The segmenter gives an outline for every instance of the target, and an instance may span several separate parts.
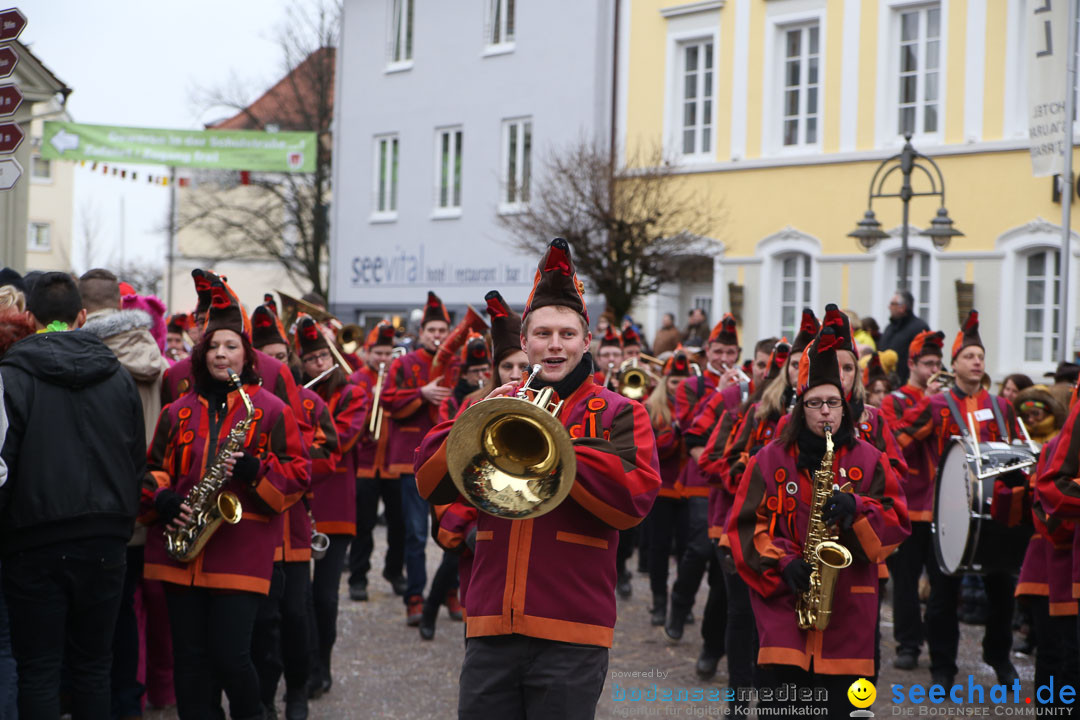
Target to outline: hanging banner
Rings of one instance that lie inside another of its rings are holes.
[[[1067,48],[1068,0],[1036,0],[1026,4],[1027,77],[1030,153],[1034,177],[1039,177],[1062,174],[1064,169],[1066,92],[1067,86]]]
[[[315,171],[317,134],[313,132],[207,131],[117,127],[60,122],[45,122],[41,151],[42,157],[48,159],[103,161],[122,164],[139,163],[195,168],[265,172],[308,173]]]

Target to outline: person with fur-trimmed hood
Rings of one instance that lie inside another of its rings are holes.
[[[566,240],[554,239],[539,264],[531,294],[525,308],[520,341],[530,363],[541,367],[529,391],[549,387],[563,404],[557,418],[571,436],[578,470],[567,500],[549,512],[533,519],[509,520],[480,512],[477,523],[476,550],[466,601],[468,638],[461,676],[458,712],[461,719],[552,717],[576,720],[593,717],[603,687],[616,616],[615,592],[617,531],[637,525],[649,512],[661,484],[654,436],[647,412],[640,404],[593,383],[587,311]],[[418,490],[432,505],[451,503],[459,496],[446,467],[446,443],[452,422],[438,425],[422,442],[416,461]],[[521,382],[516,380],[496,388],[489,397],[515,394]]]
[[[828,688],[829,717],[840,717],[850,710],[845,691],[857,677],[873,677],[878,586],[877,565],[911,532],[897,475],[885,454],[859,437],[845,395],[837,354],[841,339],[827,326],[804,352],[799,367],[797,403],[781,434],[750,459],[739,486],[726,530],[739,574],[749,587],[759,639],[758,664],[766,666],[777,684]],[[812,566],[803,558],[816,472],[821,469],[826,450],[826,432],[831,431],[834,451],[832,470],[837,486],[826,501],[822,518],[852,555],[852,564],[838,573],[830,624],[823,630],[800,630],[795,609],[799,596],[809,588]]]

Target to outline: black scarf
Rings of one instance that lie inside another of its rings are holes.
[[[480,386],[468,384],[463,375],[459,377],[459,378],[453,392],[453,396],[459,408],[460,407],[466,395],[467,395],[477,390]]]
[[[826,450],[825,438],[815,434],[808,428],[803,428],[797,438],[798,451],[797,467],[810,469],[811,471],[819,469]],[[838,449],[852,444],[851,424],[842,421],[839,426],[833,434],[834,447]]]
[[[218,380],[211,377],[197,388],[198,394],[202,396],[206,399],[209,410],[215,417],[219,417],[224,414],[224,411],[227,406],[227,396],[234,389],[233,385],[229,382]]]
[[[590,352],[585,352],[579,364],[563,379],[553,383],[543,380],[538,374],[529,388],[539,390],[551,386],[560,399],[567,399],[594,371],[594,362]]]

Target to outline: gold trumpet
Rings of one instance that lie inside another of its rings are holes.
[[[927,386],[935,381],[947,386],[956,382],[956,375],[944,370],[940,370],[932,375],[927,381]]]
[[[623,362],[620,367],[619,376],[618,392],[629,399],[640,400],[645,396],[649,385],[650,375],[646,369],[638,365],[636,357]]]
[[[557,418],[563,402],[552,404],[553,391],[549,386],[539,391],[531,401],[527,391],[542,367],[536,363],[525,383],[514,397],[495,397],[478,402],[463,412],[454,423],[446,443],[447,469],[459,493],[481,511],[505,519],[525,519],[538,517],[554,509],[569,495],[576,473],[576,459],[569,433]]]

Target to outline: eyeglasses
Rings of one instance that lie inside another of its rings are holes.
[[[302,360],[305,363],[314,363],[330,359],[331,355],[329,351],[323,351],[305,356]]]
[[[825,400],[818,398],[806,400],[803,403],[804,407],[816,410],[820,409],[825,405],[832,409],[837,409],[842,406],[843,402],[841,398],[832,398]]]

